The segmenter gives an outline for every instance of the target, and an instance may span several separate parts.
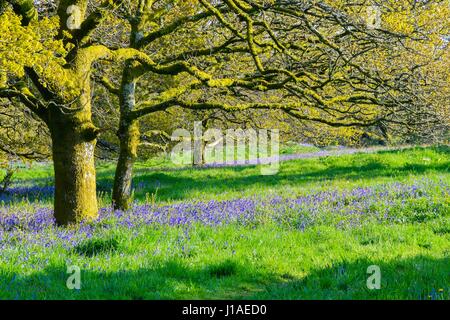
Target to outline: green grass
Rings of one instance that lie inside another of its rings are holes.
[[[393,181],[403,182],[412,181],[420,177],[426,177],[437,179],[444,175],[448,177],[450,164],[448,147],[425,149],[420,148],[411,150],[382,152],[374,154],[344,155],[337,157],[328,157],[296,160],[281,163],[279,173],[272,176],[262,176],[259,167],[243,167],[212,169],[191,169],[168,171],[151,171],[144,165],[138,164],[134,181],[137,186],[141,183],[144,187],[135,189],[135,198],[139,201],[145,200],[145,194],[156,194],[160,201],[174,201],[193,199],[228,199],[262,193],[276,195],[281,192],[295,195],[313,191],[332,188],[337,189],[342,189],[360,186],[366,186]],[[107,184],[112,183],[108,169],[100,173],[100,181]]]
[[[310,153],[320,151],[320,148],[316,147],[312,145],[302,145],[297,143],[291,142],[287,142],[287,143],[281,146],[280,149],[280,154],[284,155],[285,154],[297,154]]]
[[[430,198],[412,198],[393,209],[396,220],[388,223],[371,221],[355,227],[338,228],[325,220],[302,231],[290,225],[267,222],[249,226],[235,224],[217,227],[194,225],[188,228],[153,225],[140,227],[132,230],[118,226],[95,226],[95,237],[73,247],[57,246],[49,250],[37,244],[32,251],[18,242],[16,246],[4,251],[0,260],[0,298],[7,299],[223,299],[450,299],[450,218],[448,192],[430,190]],[[358,187],[377,186],[393,182],[412,184],[423,179],[450,184],[450,152],[448,146],[436,147],[291,161],[282,163],[279,174],[272,176],[260,176],[258,167],[161,170],[147,167],[148,163],[138,163],[135,178],[135,200],[141,203],[155,201],[160,204],[213,199],[224,200],[256,195],[292,197],[311,194],[318,191],[349,190]],[[45,165],[18,172],[19,183],[48,183],[51,179],[51,170]],[[113,164],[103,163],[98,166],[99,184],[103,191],[102,202],[108,203],[108,189],[112,182]],[[67,265],[78,265],[81,269],[81,290],[66,289]],[[369,290],[366,285],[367,267],[377,264],[381,270],[381,290]],[[33,205],[16,203],[17,208]],[[374,211],[387,204],[380,202]]]
[[[327,227],[314,228],[305,232],[299,232],[268,226],[252,229],[234,226],[224,227],[212,232],[207,228],[199,226],[192,228],[183,252],[175,245],[183,232],[177,228],[145,229],[133,236],[119,233],[117,245],[90,255],[75,250],[69,252],[62,247],[45,256],[38,252],[33,253],[33,261],[47,259],[47,267],[33,269],[15,261],[4,261],[0,264],[1,298],[75,299],[247,299],[427,299],[432,292],[442,290],[441,298],[449,299],[449,250],[450,234],[441,235],[433,232],[433,222],[420,225],[392,226],[369,226],[356,230],[343,231]],[[65,285],[67,277],[65,264],[81,266],[81,290],[68,290]],[[378,265],[381,269],[381,289],[370,291],[366,287],[367,269],[371,265]]]
[[[450,148],[446,146],[426,148],[420,147],[395,151],[383,151],[371,154],[358,154],[294,160],[280,163],[279,173],[272,176],[262,176],[260,166],[213,168],[177,168],[169,160],[161,158],[136,163],[134,178],[134,199],[140,203],[153,199],[161,203],[169,203],[197,199],[210,199],[223,200],[263,193],[277,196],[281,191],[286,194],[296,195],[314,191],[332,189],[342,190],[362,186],[369,186],[393,181],[402,182],[411,182],[424,177],[436,180],[442,178],[448,179],[450,175]],[[17,183],[29,183],[43,185],[52,184],[52,166],[37,165],[31,168],[21,170],[15,175]],[[98,190],[103,203],[107,204],[110,200],[115,164],[108,162],[98,162],[97,167]]]

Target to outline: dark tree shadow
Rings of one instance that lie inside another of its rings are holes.
[[[244,190],[251,186],[260,185],[265,187],[289,185],[298,186],[316,181],[326,181],[337,179],[357,180],[362,179],[374,179],[380,177],[400,177],[412,174],[422,174],[428,172],[450,172],[450,161],[429,164],[417,163],[410,163],[399,167],[389,166],[374,159],[366,158],[360,161],[356,157],[354,162],[347,165],[334,165],[328,162],[326,169],[318,170],[314,168],[302,168],[302,172],[292,168],[292,162],[281,163],[280,171],[276,175],[268,176],[261,175],[256,169],[249,173],[248,169],[256,166],[227,167],[223,170],[233,173],[228,176],[218,175],[215,168],[193,168],[174,170],[152,169],[140,168],[136,170],[133,184],[135,191],[134,196],[136,200],[144,201],[148,195],[157,195],[157,201],[176,200],[186,199],[188,194],[193,191],[218,194],[231,190],[239,191]],[[48,185],[48,177],[41,181],[37,179],[34,186],[25,186],[18,192],[12,191],[0,196],[0,203],[10,204],[25,199],[33,201],[51,202],[53,197],[53,187]],[[436,147],[424,148],[418,147],[410,149],[379,151],[373,154],[402,154],[406,155],[413,150],[431,150],[436,153],[443,155],[445,160],[450,158],[450,146],[436,146]],[[97,190],[100,195],[107,195],[111,193],[114,172],[102,171],[97,176]],[[324,157],[326,162],[333,157]],[[195,174],[189,175],[190,170]],[[183,174],[177,174],[178,170]],[[292,160],[298,162],[303,160]]]
[[[394,260],[389,262],[363,259],[338,263],[323,269],[305,271],[305,277],[300,277],[289,274],[278,275],[263,269],[257,271],[248,268],[238,261],[224,261],[214,265],[190,266],[182,261],[169,261],[154,268],[134,270],[122,270],[117,272],[81,271],[82,286],[80,290],[69,290],[66,286],[67,277],[66,266],[48,268],[30,276],[15,274],[7,276],[0,270],[0,298],[13,299],[185,299],[292,299],[296,300],[313,299],[431,299],[439,300],[450,299],[450,258],[437,259],[423,256],[417,256],[412,258]],[[381,289],[372,291],[367,288],[367,268],[372,265],[379,265],[381,273]]]
[[[317,181],[327,181],[335,179],[357,180],[372,179],[383,177],[401,177],[413,174],[423,174],[427,172],[450,172],[450,161],[429,164],[411,163],[401,166],[390,166],[370,158],[363,161],[345,165],[338,165],[328,164],[326,169],[321,170],[304,168],[302,172],[293,171],[289,163],[282,163],[280,170],[276,175],[268,176],[261,175],[255,170],[250,174],[244,171],[245,167],[226,168],[233,173],[228,177],[216,175],[212,169],[205,168],[195,175],[190,176],[148,171],[142,169],[137,172],[134,181],[134,186],[146,185],[142,188],[136,188],[135,198],[139,200],[145,199],[146,194],[157,194],[159,200],[183,200],[191,191],[210,192],[217,194],[230,190],[245,190],[251,186],[260,185],[266,187],[287,185],[298,186]],[[437,152],[443,153],[447,158],[450,154],[450,147],[436,147]],[[408,150],[399,151],[382,151],[383,154],[394,153],[404,153]]]
[[[335,264],[331,267],[313,271],[303,278],[299,279],[289,279],[283,283],[277,282],[268,285],[263,293],[250,297],[261,299],[381,299],[442,300],[450,300],[450,257],[439,259],[423,256],[417,256],[409,259],[397,259],[388,262],[375,259],[361,259],[350,262],[346,261]],[[380,289],[369,289],[367,284],[368,278],[375,274],[367,268],[371,266],[378,266],[380,271]]]

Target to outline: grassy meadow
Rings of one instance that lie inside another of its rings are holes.
[[[45,163],[22,167],[17,173],[15,183],[6,193],[0,195],[0,299],[434,299],[450,299],[450,147],[437,146],[282,161],[278,175],[261,176],[259,166],[211,168],[176,167],[164,158],[137,163],[134,178],[134,205],[128,212],[115,211],[110,208],[110,195],[114,170],[114,163],[98,162],[98,198],[102,207],[99,220],[68,228],[55,227],[52,215],[52,166]],[[380,266],[382,288],[373,291],[367,288],[367,268],[372,265]],[[76,265],[81,269],[81,289],[72,291],[67,288],[67,267]],[[287,153],[303,151],[288,149]]]

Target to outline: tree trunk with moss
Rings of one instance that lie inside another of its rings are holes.
[[[51,132],[55,179],[54,213],[57,224],[62,225],[66,225],[72,223],[78,223],[84,220],[91,220],[97,217],[98,211],[96,193],[96,176],[94,160],[94,152],[98,130],[93,124],[91,120],[90,112],[85,110],[72,113],[63,113],[58,107],[53,107],[49,113],[49,127]],[[87,97],[87,104],[91,98]]]
[[[119,129],[120,149],[119,158],[117,164],[113,189],[113,194],[112,198],[114,207],[116,209],[127,210],[129,207],[131,202],[133,166],[137,155],[137,145],[139,141],[139,136],[138,121],[131,121],[130,125],[124,125]]]
[[[137,149],[140,138],[139,127],[138,121],[133,119],[129,116],[135,105],[135,81],[132,74],[125,74],[123,78],[120,97],[121,115],[119,125],[119,129],[117,133],[120,143],[119,159],[117,163],[114,181],[112,200],[115,209],[127,210],[131,202],[133,165],[137,156]]]

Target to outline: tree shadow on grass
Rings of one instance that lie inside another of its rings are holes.
[[[429,172],[449,172],[450,161],[440,163],[426,164],[412,163],[396,167],[389,166],[375,160],[369,160],[364,163],[347,165],[330,165],[325,169],[312,169],[304,168],[302,172],[294,171],[291,167],[286,170],[281,169],[276,175],[266,176],[262,175],[256,170],[244,172],[242,168],[226,168],[233,173],[228,177],[215,175],[212,171],[210,175],[206,168],[201,172],[191,176],[184,174],[162,173],[163,172],[148,173],[142,172],[135,177],[133,185],[137,186],[135,192],[135,199],[144,200],[147,194],[157,194],[158,200],[183,200],[193,191],[218,194],[228,191],[244,191],[253,186],[274,187],[280,187],[284,185],[298,186],[318,181],[328,181],[336,179],[357,180],[369,180],[385,177],[400,177],[412,174],[423,174]]]
[[[150,299],[177,299],[200,298],[208,299],[217,298],[237,298],[242,290],[247,291],[262,286],[261,279],[268,279],[262,274],[257,274],[246,271],[243,265],[238,262],[230,260],[225,260],[221,262],[197,267],[190,266],[181,260],[170,260],[154,267],[135,270],[121,270],[116,272],[88,271],[81,269],[81,290],[69,290],[66,286],[67,279],[71,275],[66,273],[66,266],[48,268],[31,276],[22,276],[18,274],[6,276],[0,272],[0,298],[15,299],[129,299],[135,300]]]
[[[361,259],[350,262],[346,261],[335,264],[331,267],[313,271],[303,278],[269,284],[262,293],[249,297],[261,299],[402,299],[425,300],[450,300],[450,257],[438,259],[424,256],[417,256],[412,258],[387,261]],[[368,279],[376,275],[373,270],[367,270],[371,266],[378,266],[380,271],[380,289],[369,289],[367,283],[374,284],[374,278]]]
[[[17,274],[7,276],[0,271],[0,298],[7,299],[181,299],[292,299],[296,300],[311,299],[434,299],[439,300],[450,299],[450,257],[438,259],[422,256],[417,256],[412,258],[389,261],[380,261],[363,259],[337,263],[329,267],[305,272],[305,277],[292,276],[302,266],[294,266],[292,274],[276,274],[263,269],[250,268],[239,261],[225,260],[216,264],[195,267],[178,260],[169,261],[153,268],[112,272],[90,271],[81,270],[81,290],[67,290],[66,283],[68,276],[65,266],[49,268],[27,277]],[[379,265],[381,273],[381,290],[371,290],[367,289],[367,268],[372,265]]]
[[[280,171],[275,175],[267,176],[261,175],[256,167],[227,167],[222,169],[206,168],[187,169],[163,171],[159,169],[155,171],[151,169],[138,169],[133,180],[135,191],[134,196],[136,200],[143,201],[150,195],[156,195],[158,201],[179,200],[189,198],[189,193],[195,191],[206,193],[220,194],[227,191],[243,191],[253,186],[270,187],[288,185],[298,186],[316,181],[326,181],[337,179],[357,180],[362,179],[375,179],[379,177],[400,177],[412,174],[422,174],[428,172],[449,172],[450,166],[450,161],[427,164],[413,162],[402,166],[395,167],[384,164],[375,159],[367,158],[361,161],[356,157],[353,163],[343,165],[328,163],[325,169],[302,167],[300,173],[292,164],[293,162],[282,163]],[[44,202],[51,202],[53,197],[53,188],[43,187],[44,193],[35,186],[24,187],[16,197],[13,193],[0,196],[0,202],[11,204],[28,198],[31,202],[37,200]],[[109,194],[112,188],[113,172],[102,171],[97,177],[97,191],[102,195]],[[450,146],[438,146],[430,148],[418,148],[398,150],[380,151],[374,154],[407,154],[413,150],[431,150],[435,153],[442,154],[447,160],[450,154]],[[224,174],[217,174],[218,170],[224,170]],[[327,161],[333,158],[323,158]],[[303,160],[293,160],[298,162]],[[226,172],[230,173],[227,177]]]

